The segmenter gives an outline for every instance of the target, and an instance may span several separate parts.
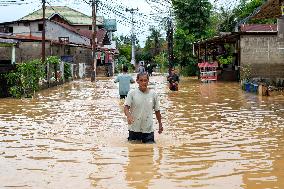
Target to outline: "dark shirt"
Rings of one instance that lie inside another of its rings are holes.
[[[178,75],[174,73],[174,74],[169,75],[167,81],[168,79],[169,83],[173,83],[181,81],[179,80],[179,76]]]

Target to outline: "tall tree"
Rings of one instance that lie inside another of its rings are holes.
[[[175,65],[180,65],[183,70],[187,70],[182,74],[189,75],[195,75],[197,71],[197,62],[192,52],[193,50],[193,44],[195,40],[206,38],[212,35],[211,18],[211,12],[213,5],[207,0],[182,0],[184,1],[176,0],[172,0],[175,16],[176,14],[176,28],[174,38],[174,54],[175,60],[174,58]]]
[[[179,28],[184,30],[188,32],[186,33],[192,34],[198,39],[203,38],[207,36],[208,29],[210,25],[210,16],[212,8],[212,4],[207,0],[182,0],[184,1],[176,0],[172,0],[174,10]]]
[[[144,52],[146,60],[150,61],[154,59],[154,57],[158,55],[162,50],[163,44],[165,41],[162,37],[160,30],[157,29],[152,27],[151,29],[150,27],[150,34],[147,38],[143,52]]]
[[[129,37],[121,35],[122,36],[114,37],[115,42],[116,40],[118,50],[119,52],[118,63],[121,64],[126,64],[130,62],[131,60],[131,39]]]

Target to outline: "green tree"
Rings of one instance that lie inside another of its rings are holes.
[[[210,28],[210,19],[212,7],[212,4],[207,0],[182,0],[184,1],[176,0],[172,0],[173,5],[175,14],[176,14],[176,20],[179,28],[183,30],[189,32],[187,33],[192,34],[197,38],[195,39],[199,39],[207,37],[209,26]]]
[[[162,51],[163,45],[165,42],[166,41],[162,38],[161,31],[158,29],[151,27],[150,30],[151,33],[150,34],[147,38],[146,43],[145,41],[145,46],[143,50],[143,55],[145,59],[143,60],[148,61],[153,61],[155,56],[159,55]]]
[[[188,31],[182,30],[184,29],[177,28],[175,34],[175,46],[174,50],[175,64],[176,67],[177,63],[180,67],[181,65],[181,70],[187,70],[183,72],[182,71],[182,75],[189,76],[195,75],[197,72],[197,64],[196,57],[193,56],[192,52],[193,44],[195,40],[195,38],[193,34],[188,33]]]
[[[118,51],[119,51],[118,62],[117,66],[116,67],[116,72],[120,72],[122,70],[122,66],[125,65],[127,65],[129,69],[129,72],[131,72],[134,70],[133,65],[129,62],[131,62],[131,57],[132,49],[131,40],[128,36],[124,36],[122,35],[118,37],[114,37],[115,42],[116,40]]]
[[[114,37],[115,42],[116,40],[118,51],[119,49],[119,60],[121,56],[122,57],[124,57],[121,59],[125,60],[126,58],[126,61],[130,62],[131,60],[131,48],[132,50],[131,43],[131,39],[129,37],[121,35],[122,36],[116,37]]]
[[[211,3],[207,0],[186,0],[182,1],[176,0],[172,0],[173,5],[176,18],[176,30],[174,36],[174,49],[175,65],[180,65],[182,71],[183,75],[195,75],[197,71],[197,62],[196,57],[194,57],[192,52],[193,50],[193,45],[194,41],[212,36],[215,32],[211,24],[213,18],[211,13],[213,7]]]

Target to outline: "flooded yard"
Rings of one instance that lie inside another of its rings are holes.
[[[220,82],[208,84],[204,84],[193,78],[182,78],[179,92],[172,92],[168,90],[165,76],[152,76],[150,80],[150,87],[156,90],[160,95],[162,119],[164,127],[164,133],[159,136],[157,123],[155,122],[156,134],[156,144],[132,144],[127,142],[127,122],[123,112],[123,101],[119,99],[118,90],[118,85],[113,83],[113,78],[98,78],[97,83],[92,83],[88,80],[80,80],[39,92],[34,99],[0,99],[0,188],[68,188],[72,189],[107,188],[138,188],[162,188],[231,189],[284,189],[284,96],[264,97],[244,92],[240,88],[238,83]]]

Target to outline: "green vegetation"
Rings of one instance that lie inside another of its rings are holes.
[[[230,54],[230,56],[225,57],[227,56],[219,56],[217,59],[219,63],[223,65],[230,64],[232,63],[233,58]]]
[[[31,61],[19,64],[17,64],[16,69],[15,71],[11,72],[6,75],[7,80],[10,87],[9,89],[9,93],[14,97],[19,98],[23,96],[26,97],[32,97],[32,93],[33,95],[39,88],[39,80],[45,76],[45,65],[42,64],[41,60],[37,59]]]
[[[51,57],[47,57],[45,64],[42,64],[42,60],[38,59],[22,63],[16,65],[16,70],[9,73],[4,76],[7,80],[9,88],[9,92],[11,96],[16,98],[27,97],[29,98],[33,96],[35,92],[39,90],[41,86],[42,81],[47,77],[46,68],[47,64],[49,64],[50,70],[50,72],[57,73],[55,72],[59,69],[58,67],[60,63],[60,58],[56,56],[49,56]],[[72,76],[70,64],[66,63],[64,65],[64,75],[65,79],[69,79]]]
[[[117,47],[119,51],[119,55],[117,65],[116,63],[115,73],[120,73],[122,70],[122,66],[127,64],[129,72],[133,72],[134,68],[134,66],[130,63],[131,61],[131,51],[132,49],[131,44],[131,40],[129,37],[125,36],[118,36],[120,37],[115,37],[114,39],[117,43]]]
[[[72,77],[71,68],[71,64],[69,63],[64,63],[64,79],[67,80],[71,78]]]
[[[256,24],[265,23],[272,24],[276,23],[276,19],[266,19],[256,20],[249,17],[254,11],[263,4],[264,0],[241,0],[233,6],[221,7],[214,7],[209,0],[171,0],[173,6],[175,18],[174,23],[175,27],[174,34],[174,67],[179,67],[182,75],[189,76],[196,75],[198,74],[197,59],[193,52],[193,46],[194,42],[201,41],[217,35],[221,32],[232,32],[239,28],[241,24]],[[164,23],[158,28],[151,27],[149,36],[147,37],[144,48],[138,47],[136,51],[136,62],[142,60],[153,65],[160,67],[162,72],[166,72],[168,65],[168,58],[167,41],[161,36],[162,30],[167,30],[166,24]],[[117,40],[118,47],[120,54],[118,64],[120,65],[129,63],[131,60],[131,38],[120,36]],[[234,56],[235,47],[231,45],[225,45],[223,54],[219,55],[216,57],[220,64],[231,64]]]
[[[48,64],[53,65],[58,66],[60,62],[60,58],[57,56],[49,56],[48,58],[47,56],[46,63],[50,63]]]
[[[249,64],[245,65],[244,64],[241,68],[241,72],[240,79],[244,81],[249,82],[251,78],[251,65]]]

